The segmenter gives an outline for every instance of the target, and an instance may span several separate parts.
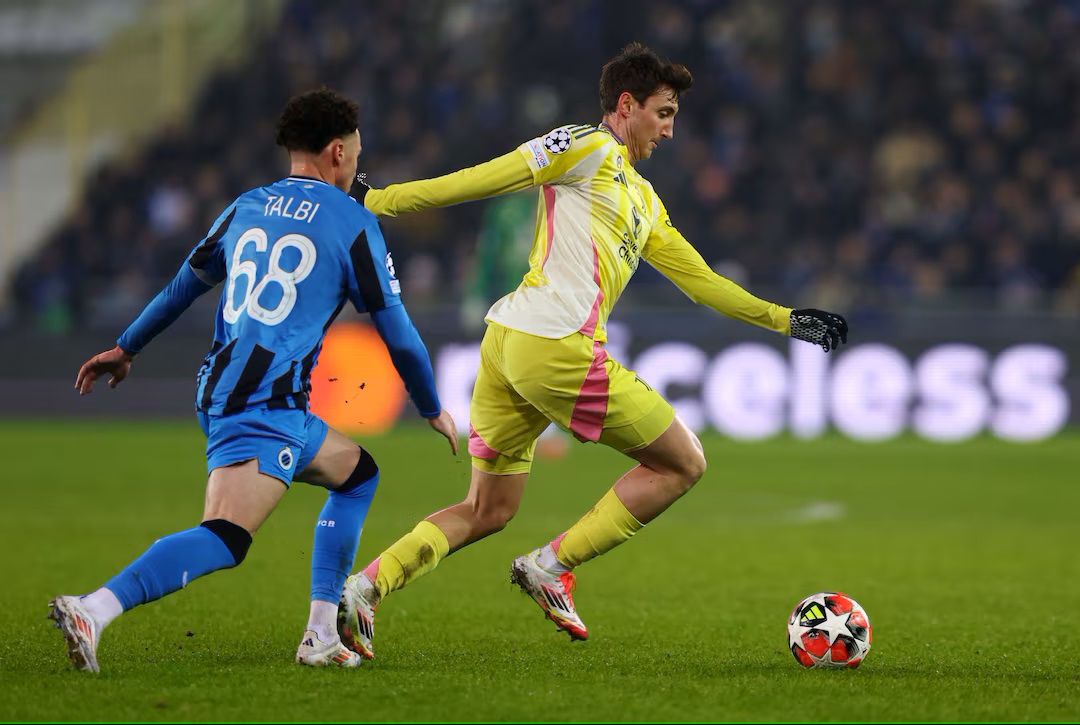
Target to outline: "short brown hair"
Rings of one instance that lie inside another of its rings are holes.
[[[641,104],[663,86],[671,87],[676,99],[693,85],[692,73],[683,65],[660,58],[653,50],[638,42],[631,42],[603,66],[599,86],[601,111],[608,113],[616,109],[619,96],[626,90]]]
[[[355,102],[328,88],[324,87],[292,97],[288,102],[279,117],[276,129],[276,143],[291,151],[305,151],[317,153],[333,140],[350,134],[358,129],[359,109]]]

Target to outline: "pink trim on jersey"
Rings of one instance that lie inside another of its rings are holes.
[[[546,247],[543,260],[541,264],[541,269],[546,263],[551,251],[554,233],[554,212],[556,197],[556,192],[553,186],[547,185],[543,185],[543,191],[546,214]]]
[[[470,423],[468,443],[468,448],[470,455],[486,460],[494,458],[500,453],[487,445]]]
[[[595,240],[590,240],[592,245],[593,254],[594,272],[593,277],[598,289],[596,297],[586,320],[578,331],[590,337],[594,337],[597,322],[598,322],[600,307],[603,300],[603,291],[601,287],[599,258]]]
[[[593,358],[586,376],[579,391],[570,422],[570,429],[580,440],[598,441],[603,428],[608,401],[609,383],[604,363],[608,358],[608,354],[599,341],[594,341],[593,350]]]

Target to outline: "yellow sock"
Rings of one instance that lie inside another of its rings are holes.
[[[571,569],[582,563],[608,551],[626,541],[644,526],[627,509],[615,493],[614,489],[610,489],[594,507],[551,544],[558,560]]]
[[[444,533],[434,524],[424,519],[410,533],[401,538],[380,555],[376,574],[373,580],[380,597],[405,586],[417,578],[433,570],[441,560],[447,556],[449,551],[449,543]]]

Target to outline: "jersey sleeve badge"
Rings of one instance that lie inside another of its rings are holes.
[[[543,143],[544,147],[549,153],[558,154],[566,151],[571,147],[573,140],[572,134],[565,128],[558,128],[553,130],[543,137]]]
[[[400,282],[396,277],[396,269],[390,252],[387,252],[385,259],[385,263],[389,278],[389,282],[391,290],[394,294],[400,294],[401,291]]]

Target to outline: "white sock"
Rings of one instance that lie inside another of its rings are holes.
[[[307,629],[313,630],[321,641],[326,645],[340,640],[337,628],[337,619],[338,603],[314,599],[311,602],[309,618]]]
[[[119,600],[113,592],[105,587],[101,587],[97,590],[80,598],[80,603],[97,624],[100,630],[104,629],[109,623],[123,612],[123,608]]]
[[[549,543],[540,548],[540,552],[537,558],[537,563],[544,569],[555,574],[559,574],[570,570],[570,568],[558,560],[554,550]]]

